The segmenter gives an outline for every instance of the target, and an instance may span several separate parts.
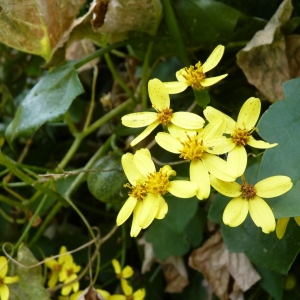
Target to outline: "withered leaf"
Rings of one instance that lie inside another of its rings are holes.
[[[91,22],[92,23],[92,27],[96,30],[100,28],[104,23],[105,16],[108,8],[108,4],[110,0],[96,0],[96,3],[92,10],[94,16]]]
[[[299,75],[299,69],[297,61],[300,61],[300,52],[297,50],[300,45],[298,36],[289,37],[285,37],[281,31],[281,27],[289,20],[293,8],[290,0],[284,0],[281,4],[273,16],[263,30],[257,32],[249,43],[237,55],[237,62],[245,74],[250,84],[253,84],[266,99],[273,102],[284,98],[282,87],[282,83]]]
[[[21,0],[0,0],[0,6],[1,10],[0,15],[0,41],[13,48],[26,52],[42,56],[47,61],[51,59],[52,54],[61,43],[61,39],[64,39],[65,34],[71,25],[85,0]]]
[[[203,274],[206,280],[212,287],[215,294],[222,300],[230,299],[235,300],[243,299],[243,292],[247,290],[260,279],[260,276],[252,266],[247,256],[243,253],[229,253],[225,245],[222,240],[221,234],[217,232],[206,241],[203,246],[193,251],[189,258],[189,266],[197,270]]]

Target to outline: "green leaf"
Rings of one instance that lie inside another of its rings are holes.
[[[285,99],[274,103],[262,116],[258,125],[260,136],[271,143],[277,142],[279,146],[266,150],[264,155],[262,161],[258,177],[261,179],[271,176],[280,175],[285,175],[290,176],[294,184],[293,188],[287,193],[270,201],[270,205],[274,212],[276,218],[295,216],[300,216],[299,194],[300,192],[300,169],[294,166],[300,165],[300,130],[300,113],[299,109],[300,101],[300,79],[297,78],[284,83],[283,87],[285,95]]]
[[[191,246],[195,247],[200,244],[202,237],[202,232],[206,218],[204,212],[200,210],[197,212],[198,201],[196,198],[188,199],[179,199],[171,196],[166,199],[169,205],[169,212],[163,220],[156,220],[154,222],[146,233],[146,240],[152,243],[156,256],[163,261],[172,255],[178,256],[183,255],[188,252]]]
[[[259,283],[263,289],[267,292],[276,300],[281,300],[283,295],[283,291],[284,279],[283,275],[260,267],[260,266],[256,265],[255,267],[262,279],[259,282]]]
[[[20,278],[17,284],[10,286],[11,295],[10,299],[30,300],[33,299],[46,299],[44,300],[50,299],[49,295],[44,287],[44,282],[42,274],[42,267],[38,266],[33,268],[29,268],[18,266],[17,271],[19,278]],[[31,266],[38,263],[38,261],[27,247],[23,245],[21,245],[18,250],[17,259],[20,263],[26,266]]]
[[[80,94],[84,92],[80,82],[76,71],[73,66],[68,65],[59,68],[48,74],[37,83],[22,102],[18,108],[14,118],[7,128],[5,134],[8,143],[12,146],[13,140],[19,137],[28,137],[42,126],[45,122],[61,121],[64,115],[70,106],[73,100]]]
[[[204,108],[208,105],[210,101],[210,97],[207,89],[200,89],[202,90],[193,89],[195,100],[199,106],[200,106]]]

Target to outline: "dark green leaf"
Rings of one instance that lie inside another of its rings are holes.
[[[199,106],[200,106],[204,108],[208,105],[210,101],[210,97],[207,89],[200,89],[202,90],[193,89],[195,100]]]
[[[80,82],[76,71],[73,66],[64,66],[48,74],[36,84],[19,106],[14,118],[7,128],[5,133],[8,143],[12,145],[13,140],[19,137],[28,137],[42,126],[44,123],[62,120],[64,115],[73,101],[79,94],[83,93],[83,89]]]

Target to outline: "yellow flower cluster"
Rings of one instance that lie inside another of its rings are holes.
[[[228,75],[206,78],[206,73],[216,66],[221,59],[224,52],[224,46],[218,45],[203,65],[199,62],[194,66],[179,70],[176,74],[177,82],[162,82],[158,79],[150,80],[148,86],[149,95],[152,105],[156,112],[139,112],[126,115],[121,119],[124,126],[135,128],[147,126],[145,130],[130,143],[132,147],[149,135],[161,123],[166,132],[159,132],[155,137],[156,143],[166,150],[179,155],[179,157],[190,162],[190,181],[169,180],[170,176],[176,176],[175,172],[168,164],[157,172],[148,149],[139,149],[135,154],[127,153],[122,157],[122,166],[130,183],[126,186],[130,188],[129,197],[117,216],[117,225],[124,223],[133,212],[131,236],[137,236],[141,230],[147,228],[155,218],[160,219],[164,218],[168,210],[168,205],[162,196],[168,192],[180,198],[188,198],[195,195],[200,200],[209,198],[211,186],[219,192],[229,197],[233,197],[226,207],[223,214],[223,222],[227,225],[233,227],[238,226],[243,223],[249,213],[256,226],[261,227],[264,234],[274,231],[276,226],[274,214],[263,198],[272,198],[283,194],[290,190],[293,184],[290,178],[286,176],[272,176],[252,185],[245,180],[244,174],[247,164],[247,154],[245,146],[249,146],[260,149],[266,149],[276,147],[276,143],[271,144],[261,140],[256,140],[251,134],[257,130],[255,126],[259,118],[261,107],[260,99],[251,97],[243,104],[236,121],[215,108],[209,106],[203,111],[206,121],[198,115],[187,112],[174,112],[170,107],[170,94],[180,93],[190,86],[194,89],[201,89],[216,83]],[[239,176],[242,180],[242,185],[234,182]],[[226,160],[220,158],[224,154],[228,155]]]
[[[76,292],[79,290],[79,282],[75,280],[77,279],[77,273],[80,271],[81,267],[75,264],[73,258],[71,254],[64,254],[68,252],[65,246],[61,246],[59,254],[62,256],[59,256],[58,260],[50,259],[45,262],[46,266],[51,270],[49,276],[48,286],[51,288],[55,286],[57,283],[59,281],[66,285],[62,289],[61,294],[65,296],[70,295],[71,291]],[[75,281],[72,283],[70,282]]]

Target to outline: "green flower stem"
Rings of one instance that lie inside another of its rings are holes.
[[[73,156],[77,150],[81,143],[83,139],[97,129],[102,126],[106,123],[111,119],[116,116],[132,104],[132,100],[130,99],[129,99],[106,114],[88,127],[88,128],[77,135],[72,145],[61,162],[59,166],[61,168],[65,168],[65,167]]]
[[[0,188],[1,186],[4,187],[21,187],[28,186],[28,184],[23,182],[15,182],[13,183],[0,183]]]
[[[180,59],[185,66],[190,66],[191,64],[190,59],[186,51],[185,45],[183,41],[177,21],[174,12],[171,1],[169,0],[161,0],[162,6],[163,4],[164,13],[164,17],[168,27],[168,29],[172,38],[176,45],[176,47],[178,51],[178,55]]]
[[[34,222],[36,217],[40,214],[39,213],[44,205],[48,197],[48,195],[44,195],[44,196],[38,206],[34,213],[34,214],[27,225],[21,236],[17,242],[14,246],[14,250],[17,250],[20,245],[23,241],[27,235]]]
[[[7,204],[11,206],[23,207],[24,205],[25,204],[17,201],[12,200],[9,198],[5,197],[5,196],[0,194],[0,202],[2,202]],[[26,202],[25,200],[24,202]]]
[[[127,246],[126,239],[126,229],[125,224],[122,224],[122,245],[121,260],[120,264],[122,268],[122,270],[125,266],[125,262]]]
[[[142,107],[143,109],[147,109],[148,105],[147,106],[148,99],[148,95],[147,84],[149,77],[149,64],[151,55],[153,48],[154,43],[152,40],[148,45],[147,50],[144,61],[142,71],[142,78],[140,90],[141,91]]]
[[[78,130],[72,120],[70,114],[69,110],[65,113],[64,119],[66,123],[69,128],[69,129],[73,136],[75,136],[78,132]]]
[[[25,223],[27,219],[26,217],[22,219],[17,219],[13,218],[6,214],[6,212],[0,208],[0,214],[4,219],[10,223],[24,224]]]
[[[114,65],[111,60],[109,53],[105,53],[104,56],[104,57],[109,68],[114,78],[120,86],[134,102],[137,103],[137,100],[135,96],[132,91],[131,91],[123,80],[117,72],[114,66]]]
[[[84,167],[83,169],[87,170],[88,169],[92,167],[94,163],[106,153],[110,147],[111,141],[114,135],[110,136],[103,145],[97,151]],[[81,172],[72,183],[68,189],[65,193],[65,197],[68,198],[70,198],[71,194],[77,189],[80,184],[85,178],[87,175],[87,173],[85,172]]]
[[[0,173],[0,177],[1,177],[7,174],[8,172],[9,174],[9,170],[7,169],[1,172]]]
[[[98,75],[98,68],[95,64],[94,69],[94,74],[92,84],[91,102],[90,105],[87,117],[85,122],[83,131],[90,125],[95,105],[95,98],[96,86]]]
[[[29,248],[30,247],[35,244],[37,240],[38,240],[45,230],[48,225],[53,219],[54,217],[61,208],[62,206],[63,205],[59,202],[57,202],[55,206],[51,209],[50,213],[48,214],[46,218],[42,223],[38,230],[35,234],[31,241],[28,244]]]

